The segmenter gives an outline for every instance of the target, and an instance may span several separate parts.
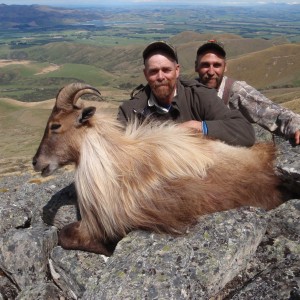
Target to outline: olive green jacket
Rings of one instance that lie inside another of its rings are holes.
[[[134,95],[131,100],[126,101],[119,107],[118,116],[118,120],[125,124],[134,118],[137,118],[142,121],[147,116],[163,121],[168,119],[177,122],[183,122],[191,120],[205,121],[208,130],[207,135],[233,145],[247,146],[248,147],[253,145],[255,141],[255,136],[254,131],[251,125],[241,114],[238,110],[231,110],[218,98],[215,90],[208,88],[195,80],[184,81],[178,79],[177,86],[177,95],[172,102],[169,112],[165,114],[161,114],[157,112],[155,106],[149,107],[148,102],[151,92],[149,85],[145,86]]]

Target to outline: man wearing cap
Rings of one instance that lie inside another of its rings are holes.
[[[239,109],[245,117],[252,123],[256,123],[271,132],[289,139],[292,137],[294,144],[300,145],[300,115],[297,114],[273,102],[244,81],[236,81],[224,75],[226,71],[226,53],[222,44],[214,40],[210,40],[198,48],[195,64],[195,70],[199,76],[198,81],[211,88],[217,89],[218,95],[230,109]]]
[[[182,126],[190,127],[202,134],[218,139],[232,145],[252,146],[255,141],[254,131],[250,123],[242,116],[240,112],[228,109],[218,98],[215,89],[211,89],[196,81],[197,80],[185,81],[179,80],[180,68],[176,51],[172,46],[162,41],[149,44],[143,52],[144,66],[144,75],[148,84],[133,96],[131,100],[124,102],[119,108],[118,119],[125,124],[134,118],[138,118],[141,122],[146,118],[153,118],[157,120],[172,120],[182,123]]]

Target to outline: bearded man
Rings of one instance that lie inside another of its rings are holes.
[[[227,70],[226,53],[223,44],[215,40],[210,40],[198,48],[195,63],[195,70],[199,76],[198,81],[206,86],[217,90],[218,95],[229,108],[235,110],[239,110],[250,123],[255,123],[271,132],[273,134],[278,135],[291,140],[294,145],[300,145],[300,115],[278,104],[273,102],[244,81],[238,81],[224,75]]]
[[[216,90],[205,86],[196,80],[184,81],[179,79],[180,71],[180,66],[178,62],[177,52],[173,46],[163,41],[158,41],[147,46],[143,52],[144,70],[144,75],[148,85],[142,87],[133,95],[130,100],[126,101],[119,107],[118,119],[125,124],[137,117],[142,123],[146,119],[148,120],[152,118],[159,121],[172,120],[178,123],[182,126],[189,127],[201,134],[220,140],[232,145],[251,146],[255,143],[255,136],[254,131],[251,125],[242,115],[239,111],[230,110],[227,106],[222,103],[218,97]]]

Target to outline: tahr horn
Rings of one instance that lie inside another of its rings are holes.
[[[101,94],[100,91],[93,87],[87,84],[83,83],[71,83],[62,88],[58,93],[56,97],[56,107],[59,109],[64,109],[69,110],[73,108],[76,104],[77,101],[82,95],[87,94],[92,94],[97,96],[101,98]]]

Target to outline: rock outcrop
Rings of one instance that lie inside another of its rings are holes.
[[[269,212],[256,208],[246,207],[200,217],[197,225],[191,228],[185,235],[178,237],[142,231],[133,231],[119,242],[114,254],[110,257],[79,251],[67,251],[57,245],[57,230],[64,225],[80,218],[76,203],[76,195],[73,183],[73,170],[61,170],[54,176],[45,180],[32,173],[26,173],[20,176],[4,176],[0,180],[0,299],[170,299],[286,299],[293,300],[300,299],[300,147],[293,147],[286,141],[276,138],[278,147],[277,172],[282,180],[287,200],[284,204]]]

